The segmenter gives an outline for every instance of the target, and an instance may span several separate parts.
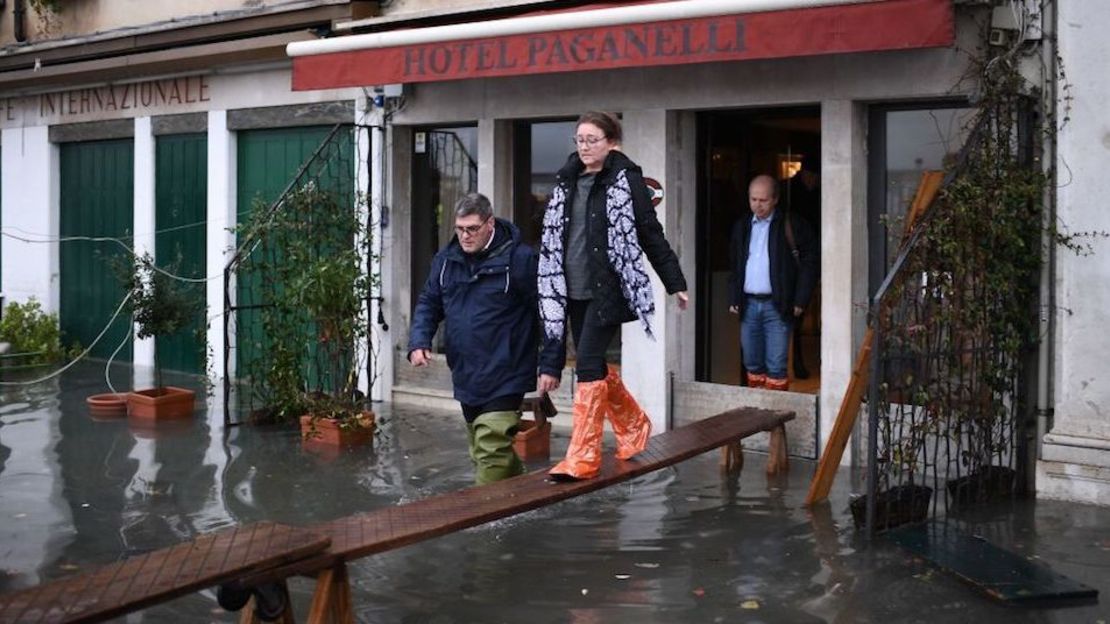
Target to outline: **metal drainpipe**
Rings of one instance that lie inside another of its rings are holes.
[[[1047,251],[1041,277],[1041,302],[1040,327],[1042,338],[1038,355],[1036,460],[1042,457],[1043,438],[1052,426],[1054,396],[1056,309],[1055,287],[1056,257],[1056,247],[1051,232],[1056,222],[1056,169],[1057,150],[1056,133],[1046,134],[1042,156],[1042,167],[1051,176],[1045,193],[1044,236]],[[1058,47],[1057,36],[1057,10],[1054,2],[1044,2],[1043,9],[1047,15],[1042,15],[1042,57],[1048,72],[1049,105],[1054,113],[1048,119],[1049,123],[1058,124],[1057,116],[1061,112],[1058,105],[1057,68],[1056,56]]]
[[[25,43],[27,39],[26,34],[26,15],[25,0],[14,0],[13,13],[13,27],[15,40],[19,43]]]

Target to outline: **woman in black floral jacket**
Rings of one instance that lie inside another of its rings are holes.
[[[608,417],[617,438],[617,458],[628,459],[645,449],[651,430],[650,420],[623,384],[615,369],[606,364],[605,351],[622,323],[638,319],[650,337],[655,303],[644,260],[645,255],[659,276],[669,294],[675,294],[679,307],[685,309],[688,301],[685,278],[654,211],[640,168],[619,149],[622,136],[620,122],[613,114],[589,111],[579,118],[573,140],[577,148],[557,175],[557,183],[544,215],[538,277],[539,305],[544,334],[538,386],[541,393],[556,389],[565,363],[567,322],[574,335],[577,357],[572,439],[565,458],[550,471],[553,476],[577,479],[593,478],[599,470],[603,422]]]

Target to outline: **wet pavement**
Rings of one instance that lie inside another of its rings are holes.
[[[1110,622],[1110,508],[1044,501],[1018,501],[958,519],[961,527],[1101,591],[1098,604],[1060,608],[1017,608],[1000,605],[881,539],[869,541],[854,529],[847,507],[854,476],[842,470],[828,504],[809,511],[801,505],[815,464],[793,459],[789,476],[770,480],[763,475],[763,456],[750,452],[740,479],[722,478],[713,452],[631,482],[514,517],[366,559],[351,565],[356,616],[365,623],[506,623],[915,622]],[[182,426],[156,429],[130,426],[126,420],[93,421],[83,403],[88,395],[106,391],[102,365],[78,365],[59,380],[28,388],[0,388],[0,593],[33,585],[230,526],[264,520],[303,525],[468,487],[472,479],[461,418],[456,413],[402,405],[376,404],[380,426],[373,448],[325,455],[303,449],[294,428],[241,427],[224,436],[219,405]],[[236,622],[238,616],[218,609],[213,591],[203,591],[119,620],[130,622]],[[314,584],[296,578],[290,585],[300,622],[304,620]],[[565,449],[566,433],[557,432],[552,453]],[[112,373],[115,381],[130,375],[122,366]],[[175,384],[197,386],[190,379],[172,379]]]

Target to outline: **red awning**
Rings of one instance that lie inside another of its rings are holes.
[[[954,42],[954,14],[951,0],[880,0],[854,4],[747,13],[738,2],[736,14],[636,23],[633,10],[628,24],[452,40],[434,41],[385,47],[344,46],[351,49],[319,53],[305,52],[303,47],[342,41],[346,38],[303,43],[300,53],[290,49],[293,59],[293,90],[304,90],[620,68],[698,63],[948,46]]]

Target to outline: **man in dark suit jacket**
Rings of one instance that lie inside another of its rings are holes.
[[[788,219],[784,211],[776,210],[779,198],[778,183],[771,176],[759,175],[749,185],[750,216],[740,218],[733,228],[730,247],[732,273],[730,281],[730,312],[741,315],[741,345],[748,386],[780,390],[788,389],[787,361],[792,326],[803,312],[813,291],[817,278],[817,249],[813,233],[808,224],[797,216]]]

